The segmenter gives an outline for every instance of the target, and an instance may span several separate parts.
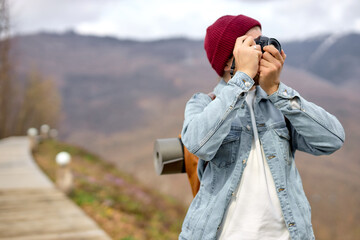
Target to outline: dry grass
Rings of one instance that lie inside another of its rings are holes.
[[[72,157],[71,167],[75,181],[74,180],[75,187],[69,197],[75,202],[90,216],[114,239],[127,240],[144,239],[177,239],[180,232],[182,222],[186,212],[186,208],[175,200],[145,187],[134,179],[133,177],[118,170],[112,165],[104,162],[96,156],[87,152],[80,148],[54,141],[49,140],[40,144],[38,148],[34,151],[34,156],[37,162],[50,178],[54,180],[56,172],[56,165],[54,160],[57,153],[61,151],[66,151],[70,153]]]

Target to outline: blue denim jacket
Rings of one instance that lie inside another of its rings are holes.
[[[253,135],[250,113],[245,100],[248,90],[253,86],[254,81],[244,73],[238,71],[233,78],[227,83],[222,80],[215,89],[216,99],[212,101],[207,94],[197,93],[188,101],[185,111],[185,119],[182,132],[182,140],[187,149],[199,157],[198,172],[200,183],[200,190],[192,202],[185,217],[179,239],[195,240],[206,239],[216,239],[217,233],[222,223],[225,212],[234,193],[238,186],[250,152]],[[295,165],[294,156],[296,150],[302,151],[316,155],[331,154],[343,145],[345,134],[342,126],[336,118],[320,107],[302,98],[299,93],[281,82],[278,91],[269,96],[258,85],[256,89],[257,93],[254,108],[255,118],[261,144],[275,184],[285,222],[293,240],[315,239],[311,222],[311,208],[305,195],[299,173]]]

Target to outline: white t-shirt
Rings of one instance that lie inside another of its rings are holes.
[[[232,198],[228,209],[224,218],[222,228],[219,233],[218,239],[223,240],[258,240],[262,239],[271,240],[289,240],[290,236],[283,217],[279,200],[276,191],[275,185],[261,145],[260,143],[253,110],[255,95],[255,89],[248,92],[246,99],[250,111],[254,136],[250,153],[236,195]]]

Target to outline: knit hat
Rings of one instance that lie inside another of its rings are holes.
[[[225,67],[227,62],[232,55],[233,49],[237,38],[244,35],[253,27],[258,26],[261,28],[261,24],[256,20],[252,18],[242,15],[235,16],[229,15],[225,15],[217,20],[210,26],[207,29],[204,43],[204,47],[207,54],[207,56],[212,67],[217,73],[219,76],[223,76]]]

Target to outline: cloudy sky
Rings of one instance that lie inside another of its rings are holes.
[[[299,38],[301,39],[326,33],[340,34],[350,32],[360,32],[360,0],[218,0],[8,0],[11,9],[12,27],[14,33],[27,33],[46,30],[60,32],[70,30],[85,34],[105,35],[142,40],[151,40],[160,38],[177,37],[181,36],[196,39],[203,39],[207,27],[222,15],[230,14],[231,15],[244,14],[259,20],[262,24],[264,35],[277,38],[281,41]]]

